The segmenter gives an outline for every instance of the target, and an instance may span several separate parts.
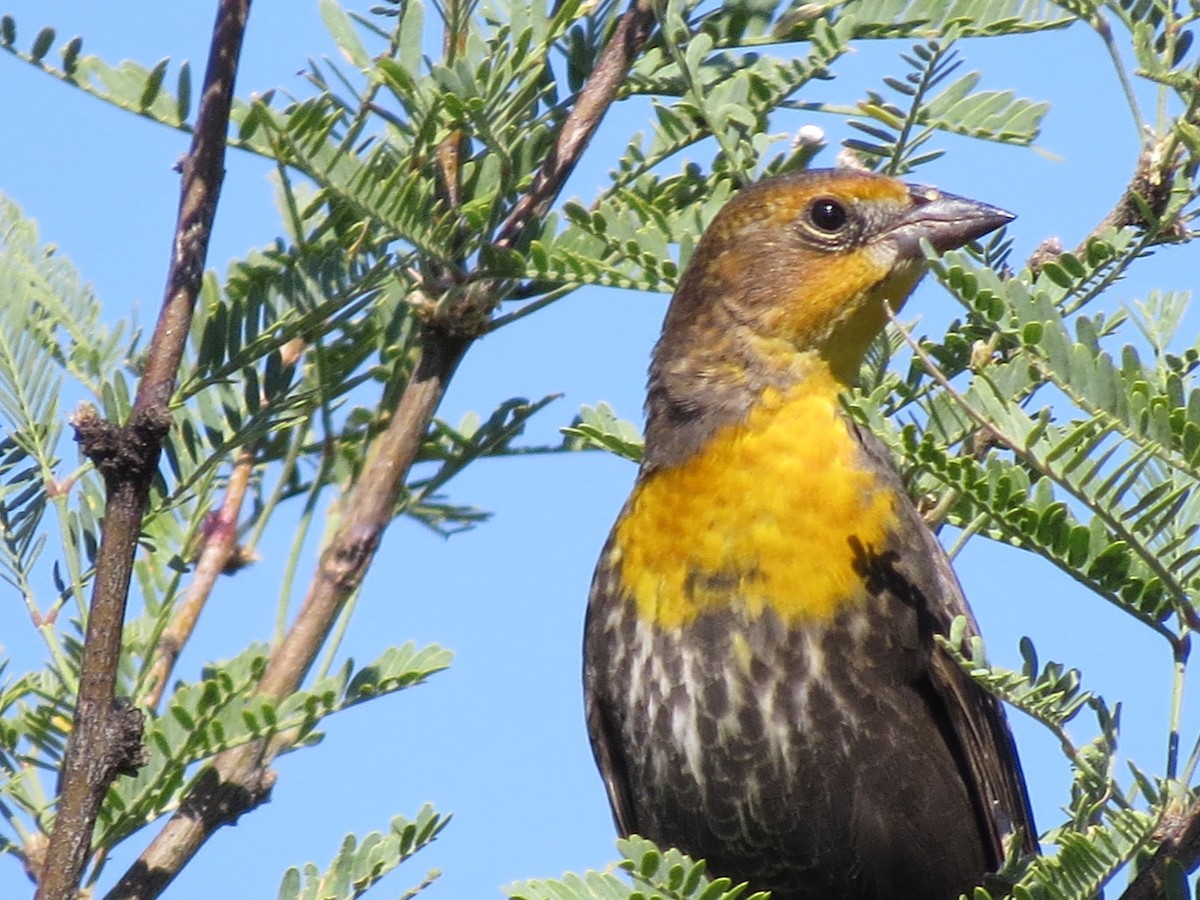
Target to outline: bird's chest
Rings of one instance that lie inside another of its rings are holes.
[[[624,768],[639,832],[709,858],[715,871],[773,886],[808,877],[797,868],[805,858],[836,857],[856,830],[851,798],[875,795],[856,786],[874,770],[898,764],[889,751],[896,728],[909,721],[923,721],[898,657],[908,657],[904,670],[917,665],[911,647],[897,647],[890,629],[883,627],[877,598],[869,597],[860,608],[842,610],[831,622],[791,627],[769,611],[751,620],[730,609],[704,613],[685,628],[662,629],[644,622],[627,603],[608,626],[625,635],[614,658],[605,660],[605,704],[622,740]],[[888,624],[911,630],[910,611]]]
[[[894,521],[895,498],[891,488],[870,468],[838,408],[836,394],[798,391],[766,397],[741,423],[721,429],[690,461],[651,473],[639,482],[613,535],[611,562],[620,582],[620,593],[635,600],[640,619],[668,628],[686,625],[705,612],[732,608],[751,620],[770,610],[785,622],[824,621],[861,597],[861,555],[864,548],[882,546]]]

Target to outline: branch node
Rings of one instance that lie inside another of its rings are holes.
[[[1082,255],[1091,239],[1109,228],[1121,229],[1127,227],[1155,231],[1155,243],[1167,243],[1185,240],[1187,236],[1186,224],[1176,215],[1172,221],[1162,221],[1169,210],[1176,174],[1184,158],[1179,152],[1171,154],[1166,149],[1166,141],[1147,141],[1139,156],[1132,176],[1123,194],[1114,207],[1075,252]]]
[[[184,800],[180,808],[180,813],[185,816],[203,822],[207,832],[215,831],[220,825],[234,825],[243,814],[268,801],[277,776],[274,770],[263,766],[257,766],[235,780],[223,780],[216,768],[210,766],[201,773],[194,788]]]
[[[75,438],[83,454],[90,459],[106,480],[133,482],[152,476],[157,465],[162,441],[169,429],[172,420],[168,411],[154,409],[134,410],[127,425],[119,425],[102,418],[94,406],[83,402],[69,420],[75,431]]]
[[[122,697],[115,700],[111,713],[104,725],[105,734],[107,762],[118,775],[135,776],[140,768],[147,764],[149,756],[143,742],[144,714],[134,706],[130,700]]]

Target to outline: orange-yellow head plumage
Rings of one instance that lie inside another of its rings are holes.
[[[694,452],[719,425],[741,418],[767,387],[786,389],[819,368],[826,369],[839,386],[853,382],[867,348],[886,323],[886,304],[898,311],[924,271],[923,239],[939,252],[959,247],[1013,218],[994,207],[886,177],[853,170],[818,170],[761,182],[740,192],[721,210],[701,239],[673,298],[651,368],[648,403],[647,458],[651,465],[675,463]]]

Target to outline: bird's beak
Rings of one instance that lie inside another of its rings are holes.
[[[919,259],[923,256],[920,243],[925,238],[938,254],[959,248],[1015,219],[1014,214],[986,204],[939,191],[935,188],[917,185],[908,185],[913,205],[886,233],[887,237],[895,241],[903,258]]]

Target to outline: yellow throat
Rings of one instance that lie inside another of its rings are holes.
[[[768,388],[742,421],[720,427],[698,452],[679,465],[652,470],[639,480],[616,530],[612,559],[626,595],[635,600],[640,618],[666,629],[685,625],[702,613],[728,608],[749,620],[771,610],[788,623],[828,619],[844,605],[861,598],[861,575],[855,571],[852,537],[862,546],[881,545],[893,521],[895,496],[872,472],[840,409],[838,397],[843,386],[824,364],[788,389]]]

